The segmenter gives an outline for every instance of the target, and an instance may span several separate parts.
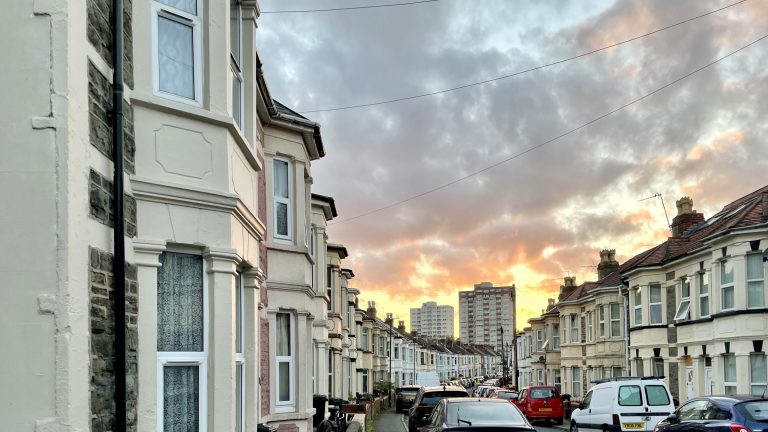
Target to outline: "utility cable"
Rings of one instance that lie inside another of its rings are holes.
[[[750,47],[767,38],[768,38],[768,33],[759,38],[737,49],[666,84],[658,88],[593,119],[569,130],[548,140],[528,148],[516,154],[459,178],[444,184],[387,205],[357,215],[349,218],[330,223],[328,225],[334,225],[351,221],[391,208],[395,207],[449,187],[460,182],[468,179],[506,163],[553,142],[572,134],[643,100],[663,90],[680,82],[693,75],[718,63]]]
[[[295,10],[262,11],[261,14],[272,14],[295,13],[327,12],[334,11],[342,11],[362,9],[381,8],[387,7],[404,6],[426,3],[436,2],[441,0],[419,0],[421,1],[416,1],[397,3],[383,4],[337,8],[319,9]]]
[[[563,59],[505,75],[441,90],[374,102],[329,108],[298,111],[302,114],[339,111],[375,106],[416,99],[447,93],[462,89],[485,84],[521,75],[527,73],[543,69],[584,57],[640,39],[681,25],[716,13],[737,5],[744,3],[749,0],[741,0],[736,2],[685,20],[663,27],[641,35],[586,52]]]

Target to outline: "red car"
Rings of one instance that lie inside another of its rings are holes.
[[[557,425],[562,425],[564,416],[562,399],[557,389],[553,386],[531,386],[522,388],[515,403],[529,420],[553,420]]]

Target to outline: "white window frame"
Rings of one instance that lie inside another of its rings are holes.
[[[294,314],[284,311],[274,314],[275,330],[275,361],[274,365],[275,369],[275,394],[274,398],[275,408],[275,413],[292,412],[296,410],[296,376],[295,365],[296,343],[296,320]],[[278,332],[276,324],[278,314],[286,314],[289,318],[289,329],[291,354],[288,356],[278,356],[276,352]],[[289,399],[285,401],[279,401],[280,369],[280,364],[287,362],[289,365]]]
[[[606,320],[605,305],[599,305],[597,310],[598,318],[598,332],[600,338],[606,338]]]
[[[570,314],[569,318],[570,334],[570,343],[580,343],[579,315],[575,314]]]
[[[651,364],[652,368],[652,376],[658,376],[656,377],[665,376],[665,372],[664,359],[661,357],[654,357]],[[661,370],[658,369],[660,368]],[[657,373],[660,372],[662,373]]]
[[[663,309],[663,304],[664,296],[663,289],[661,284],[651,284],[649,287],[649,324],[652,325],[661,324],[664,322]],[[658,306],[659,312],[659,322],[653,322],[653,308]],[[653,302],[653,290],[658,288],[659,292],[659,298],[658,302]]]
[[[752,253],[745,256],[745,270],[747,298],[747,308],[749,309],[765,307],[765,282],[764,267],[761,253]],[[749,276],[750,264],[750,258],[757,258],[759,270],[762,277],[750,279]],[[759,304],[755,304],[751,302],[752,298],[750,296],[750,284],[756,284],[760,283],[760,296],[757,297]]]
[[[677,311],[674,318],[675,321],[687,320],[690,318],[691,296],[691,286],[690,279],[686,276],[680,277],[679,291],[680,297],[680,301],[678,305]],[[687,296],[685,292],[686,288],[687,284]]]
[[[198,366],[199,399],[198,404],[198,422],[199,432],[206,432],[207,428],[207,361],[209,317],[207,270],[207,264],[203,258],[201,271],[203,276],[203,351],[197,352],[157,352],[157,402],[156,406],[157,414],[157,432],[164,432],[164,368],[178,366]],[[170,248],[164,253],[172,253],[191,254],[189,250],[174,249]]]
[[[594,320],[592,311],[589,311],[585,313],[585,322],[586,320],[585,333],[586,331],[585,340],[590,343],[593,339],[593,324]]]
[[[230,64],[231,76],[233,80],[232,85],[234,88],[234,80],[240,81],[239,110],[240,115],[239,118],[235,116],[234,101],[232,106],[233,110],[232,114],[235,122],[241,132],[245,132],[245,82],[243,70],[243,37],[242,0],[230,0],[230,14],[234,8],[237,12],[237,18],[230,17],[230,25],[236,22],[238,27],[237,29],[238,41],[237,39],[239,59],[235,57],[231,46],[230,49]]]
[[[638,286],[634,292],[634,326],[640,326],[643,324],[642,315],[642,292],[641,287]],[[638,314],[640,319],[638,321]]]
[[[612,303],[608,305],[610,323],[609,332],[611,338],[621,337],[622,335],[621,317],[622,313],[621,306],[617,303]],[[614,322],[618,322],[618,332],[614,334]],[[614,305],[616,308],[617,312],[616,316],[614,316]]]
[[[763,396],[768,388],[768,361],[766,361],[766,355],[763,353],[751,353],[750,356],[750,394],[758,396]],[[756,367],[755,369],[754,360],[758,358],[762,358],[763,362],[763,372],[767,379],[762,381],[755,381],[754,376]]]
[[[328,303],[327,311],[334,311],[335,308],[333,292],[334,294],[334,279],[335,279],[332,265],[327,265],[325,274],[326,286],[326,294],[328,298],[329,303]]]
[[[732,272],[731,270],[732,280],[729,282],[724,282],[724,268],[728,260],[721,260],[720,263],[720,311],[730,311],[735,309],[735,289],[733,277],[734,276],[735,266],[732,265]],[[725,302],[724,303],[725,295],[726,290],[730,290],[733,304],[730,308],[724,308]]]
[[[560,349],[560,327],[559,323],[553,323],[552,326],[553,326],[552,331],[552,338],[553,342],[552,349],[556,350]]]
[[[539,385],[543,385],[545,384],[544,379],[544,371],[540,369],[538,370],[537,371],[537,381]]]
[[[727,395],[731,395],[738,394],[737,387],[737,383],[738,371],[737,366],[736,357],[734,353],[723,354],[723,393]],[[733,362],[735,372],[733,377],[733,381],[726,381],[729,360]],[[729,387],[734,390],[730,393],[728,391]]]
[[[576,398],[580,398],[582,393],[582,387],[581,382],[582,378],[581,373],[581,368],[577,367],[571,367],[571,373],[572,371],[571,378],[572,396]]]
[[[699,302],[699,308],[698,312],[700,317],[708,317],[711,313],[712,307],[710,299],[711,285],[711,274],[708,272],[700,272],[698,278]],[[706,314],[703,313],[702,302],[706,298],[707,309]],[[703,292],[702,289],[706,285],[706,293]]]
[[[293,240],[293,200],[294,194],[293,187],[293,166],[291,160],[287,158],[275,156],[272,163],[272,189],[273,205],[272,214],[274,227],[273,232],[273,237],[277,242],[286,243],[291,243]],[[275,170],[274,168],[276,160],[287,164],[287,175],[288,197],[286,198],[276,196],[274,192],[275,180]],[[287,235],[280,235],[277,231],[277,203],[283,203],[287,205],[286,213]]]
[[[543,349],[544,335],[544,331],[541,329],[537,329],[536,332],[536,352],[541,352]]]
[[[196,0],[196,7],[197,15],[193,15],[187,12],[157,1],[152,1],[151,9],[152,45],[153,79],[153,92],[157,96],[177,102],[195,106],[202,107],[203,80],[202,65],[202,26],[201,21],[202,5],[200,0]],[[172,20],[192,28],[193,38],[193,65],[194,95],[193,99],[160,90],[159,49],[159,35],[158,22],[160,17]]]

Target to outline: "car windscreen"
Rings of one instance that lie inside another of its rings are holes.
[[[749,420],[764,423],[768,423],[768,401],[759,400],[741,403],[736,405],[735,408]]]
[[[618,401],[619,405],[624,406],[642,406],[642,401],[641,390],[638,385],[624,385],[619,387],[618,394]]]
[[[670,400],[669,395],[666,389],[663,385],[646,385],[645,387],[646,399],[649,406],[665,406],[670,404]]]
[[[449,403],[447,407],[446,420],[446,425],[457,426],[513,425],[525,425],[526,423],[519,411],[512,404],[504,403],[486,403],[474,402]]]
[[[559,396],[556,389],[552,388],[535,388],[530,390],[530,399],[541,399],[558,398]]]
[[[435,406],[441,400],[445,398],[456,397],[466,397],[468,396],[466,392],[452,391],[440,391],[438,392],[425,393],[422,398],[420,405],[425,406]]]

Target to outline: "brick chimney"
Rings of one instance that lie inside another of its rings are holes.
[[[764,191],[762,194],[762,216],[764,220],[768,220],[768,191]]]
[[[374,301],[369,301],[368,303],[367,316],[372,319],[376,319],[377,310]]]
[[[398,325],[397,328],[400,333],[406,333],[406,329],[405,322],[403,321],[398,321]]]
[[[561,285],[560,289],[560,293],[558,297],[558,301],[561,301],[566,298],[577,288],[575,283],[576,279],[574,276],[565,276],[564,279],[564,285]]]
[[[702,213],[696,212],[693,208],[693,200],[689,197],[686,196],[676,201],[677,210],[677,214],[674,218],[671,225],[672,233],[672,237],[681,237],[685,231],[695,225],[704,221],[704,217]]]
[[[597,267],[598,275],[598,279],[601,280],[609,275],[615,271],[619,269],[619,262],[615,258],[615,249],[605,249],[600,251],[600,262]]]

